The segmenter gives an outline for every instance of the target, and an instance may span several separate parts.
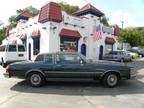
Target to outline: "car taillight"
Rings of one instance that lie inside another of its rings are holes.
[[[5,69],[6,73],[10,72],[9,71],[9,67],[8,65]]]

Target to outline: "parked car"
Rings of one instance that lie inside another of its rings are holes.
[[[132,61],[132,57],[125,51],[112,51],[110,52],[104,56],[104,60],[114,61],[123,62],[128,61]]]
[[[135,47],[129,50],[128,51],[136,53],[141,56],[144,57],[144,50],[140,49],[142,48]]]
[[[1,45],[0,48],[0,64],[4,67],[5,67],[9,64],[17,61],[22,61],[26,60],[26,51],[24,45],[9,44],[7,45]]]
[[[36,87],[41,86],[44,84],[47,78],[75,78],[91,78],[95,80],[99,80],[102,81],[105,86],[109,87],[113,87],[117,85],[120,79],[129,79],[133,78],[136,74],[133,69],[135,69],[134,68],[127,66],[123,64],[117,63],[108,63],[102,62],[92,63],[88,63],[85,58],[81,55],[76,53],[49,53],[45,54],[39,54],[36,58],[34,62],[21,62],[13,63],[6,67],[6,73],[4,73],[5,77],[15,77],[24,78],[28,80],[29,84]]]
[[[129,51],[126,52],[132,57],[132,59],[138,58],[139,56],[137,53]]]

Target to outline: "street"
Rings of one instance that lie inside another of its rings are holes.
[[[59,81],[61,82],[55,81],[50,81],[44,86],[39,88],[35,88],[28,85],[27,82],[21,79],[12,78],[8,79],[9,78],[4,78],[2,74],[3,74],[4,69],[0,68],[1,71],[0,76],[0,108],[144,108],[144,59],[142,58],[136,60],[131,63],[127,63],[127,65],[129,65],[134,66],[138,73],[138,74],[136,79],[128,80],[121,81],[119,85],[117,87],[113,88],[106,88],[99,83],[98,82],[90,81],[77,81],[79,82],[73,81]]]

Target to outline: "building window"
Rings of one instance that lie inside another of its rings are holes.
[[[78,50],[78,39],[76,38],[68,38],[64,37],[66,38],[61,38],[60,50],[63,52],[77,52]]]
[[[22,40],[23,45],[26,47],[27,47],[27,40]]]
[[[40,39],[33,39],[33,54],[36,55],[40,52]]]
[[[106,44],[105,47],[105,52],[106,54],[110,52],[111,51],[113,51],[113,44]]]

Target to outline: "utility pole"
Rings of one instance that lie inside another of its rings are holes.
[[[124,21],[121,21],[122,27],[122,31],[124,27]],[[122,41],[122,50],[124,50],[124,43]]]
[[[122,30],[124,27],[124,21],[121,21],[122,26]]]

